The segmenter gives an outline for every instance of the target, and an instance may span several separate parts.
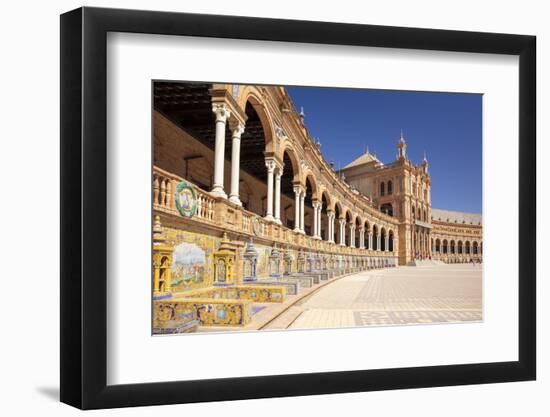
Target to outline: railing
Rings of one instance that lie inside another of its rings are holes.
[[[174,195],[173,196],[177,183],[182,179],[179,177],[160,169],[161,168],[154,167],[153,176],[153,204],[154,208],[159,208],[168,211],[176,212],[175,206]]]
[[[197,208],[193,217],[213,226],[229,229],[249,235],[268,239],[283,246],[289,244],[309,248],[314,251],[321,251],[341,255],[377,257],[383,258],[398,256],[396,247],[393,252],[354,248],[333,243],[323,240],[315,239],[311,236],[298,234],[284,226],[266,221],[263,217],[236,206],[225,199],[215,198],[194,184],[185,180],[195,190]],[[183,180],[181,177],[154,166],[153,171],[153,208],[159,211],[179,216],[176,206],[174,197],[177,184]]]
[[[196,215],[200,218],[211,221],[214,219],[214,199],[204,192],[197,187],[194,187],[197,194],[197,206]]]
[[[177,213],[174,197],[177,184],[184,179],[155,166],[153,170],[153,207],[160,210]],[[197,197],[196,202],[197,206],[195,215],[203,220],[214,221],[214,198],[195,185],[188,182],[193,188]]]

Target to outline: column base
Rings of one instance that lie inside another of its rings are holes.
[[[274,222],[279,225],[282,225],[282,221],[278,218],[274,218]]]
[[[275,221],[275,217],[274,219],[273,215],[269,214],[267,215],[263,218],[267,221],[271,222]]]
[[[242,207],[242,203],[239,198],[239,197],[234,195],[230,195],[229,200],[231,202],[234,204]]]
[[[222,187],[218,186],[214,186],[214,187],[210,192],[211,195],[215,197],[227,198],[227,194],[224,191]]]

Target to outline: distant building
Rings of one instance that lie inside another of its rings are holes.
[[[406,151],[407,147],[402,131],[397,144],[397,153],[396,160],[388,164],[382,162],[368,150],[343,168],[340,172],[345,181],[371,200],[380,211],[399,220],[399,258],[401,265],[420,259],[436,259],[451,263],[468,262],[473,258],[480,261],[482,249],[482,215],[443,210],[431,209],[431,180],[428,161],[425,154],[421,163],[417,166],[408,159]]]

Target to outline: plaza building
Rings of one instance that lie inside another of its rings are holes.
[[[303,110],[298,113],[284,87],[201,83],[155,82],[153,88],[153,128],[154,154],[152,184],[153,214],[153,290],[156,300],[154,315],[159,328],[168,328],[175,317],[189,316],[202,325],[245,325],[250,322],[256,303],[284,303],[286,298],[340,276],[363,270],[409,264],[429,259],[451,262],[464,262],[481,258],[481,217],[431,209],[431,182],[427,160],[416,166],[408,159],[403,134],[397,141],[397,160],[385,165],[368,151],[339,172],[323,156],[321,143],[309,134]]]
[[[408,159],[406,151],[407,147],[402,131],[397,146],[397,159],[386,165],[368,150],[343,168],[340,172],[342,180],[351,185],[353,189],[368,197],[380,211],[399,220],[398,233],[400,240],[397,246],[398,250],[399,263],[403,265],[429,260],[439,260],[449,263],[480,262],[482,253],[482,215],[431,208],[431,177],[429,173],[429,164],[425,154],[421,163],[417,165]]]

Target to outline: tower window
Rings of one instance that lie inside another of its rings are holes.
[[[380,185],[380,195],[383,196],[385,195],[385,184],[383,181]]]

